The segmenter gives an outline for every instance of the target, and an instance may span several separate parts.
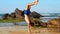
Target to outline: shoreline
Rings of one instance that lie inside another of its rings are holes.
[[[9,27],[5,26],[7,27],[0,27],[0,34],[28,34],[27,26],[13,26]],[[35,29],[31,29],[32,33],[33,34],[60,34],[60,33],[52,32],[50,32],[46,29],[48,28],[39,28]]]

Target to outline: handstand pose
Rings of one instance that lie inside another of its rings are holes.
[[[31,21],[29,15],[30,14],[30,10],[31,6],[36,5],[38,2],[38,0],[34,0],[34,2],[30,3],[27,4],[25,9],[24,12],[25,20],[27,23],[28,27],[28,31],[30,34],[30,29],[31,23],[30,25]]]

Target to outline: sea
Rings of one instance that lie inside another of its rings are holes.
[[[0,19],[2,19],[2,16],[0,16]]]
[[[51,19],[58,18],[60,17],[40,17],[41,20],[39,20],[43,22],[47,22]]]
[[[46,17],[39,17],[42,19],[39,21],[48,22],[48,20],[56,18],[60,18],[60,13],[51,14],[45,13],[40,14]],[[0,21],[0,27],[3,26],[1,27],[6,26],[15,26],[14,23],[9,23],[5,22],[7,23],[1,23]],[[24,21],[22,22],[17,22],[16,24],[20,26],[26,26],[28,24]],[[0,14],[0,19],[2,19],[3,14]]]

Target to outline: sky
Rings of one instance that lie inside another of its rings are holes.
[[[39,13],[60,13],[60,0],[39,0],[38,4],[34,6],[31,7],[31,11],[35,11]],[[34,1],[35,0],[0,0],[0,13],[4,13],[2,14],[6,13],[10,13],[14,12],[16,8],[21,9],[19,10],[24,10],[26,5],[27,4]]]

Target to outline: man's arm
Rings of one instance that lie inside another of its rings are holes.
[[[31,8],[30,7],[37,4],[38,2],[38,0],[34,0],[34,2],[30,3],[27,4],[25,9],[27,10]]]

